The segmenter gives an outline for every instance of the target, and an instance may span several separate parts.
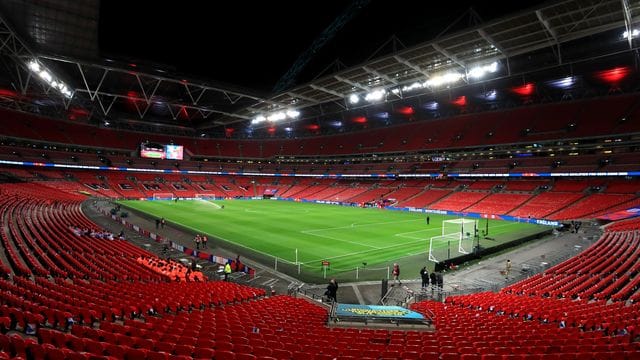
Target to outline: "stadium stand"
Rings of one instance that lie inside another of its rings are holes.
[[[66,21],[72,13],[90,11],[85,2],[43,17],[60,2],[48,1],[32,19],[15,4],[13,25],[38,24],[21,32],[35,38],[22,43],[0,15],[2,79],[8,89],[0,89],[0,240],[0,359],[53,360],[169,359],[440,360],[640,360],[640,220],[635,218],[609,223],[593,244],[577,255],[494,292],[484,291],[412,303],[410,308],[434,319],[429,329],[353,327],[329,323],[330,307],[302,296],[278,295],[258,287],[208,279],[204,273],[136,246],[93,223],[81,208],[86,199],[149,199],[161,194],[168,197],[277,198],[299,201],[339,202],[352,206],[392,206],[408,211],[458,212],[488,218],[503,215],[541,220],[589,221],[621,211],[637,212],[640,202],[638,139],[640,132],[640,97],[637,84],[637,1],[564,1],[546,3],[538,11],[515,14],[509,23],[479,24],[468,32],[445,31],[432,43],[402,49],[403,53],[383,57],[266,97],[196,83],[173,74],[140,73],[133,62],[121,69],[46,54],[46,48],[17,53],[34,43],[43,46],[56,19],[64,23],[62,41],[74,41],[73,26],[94,20]],[[309,110],[295,134],[279,136],[275,124],[252,126],[257,114],[299,103]],[[59,84],[44,84],[46,89],[32,87],[54,72],[23,75],[39,63],[80,73],[71,98],[52,96]],[[144,159],[137,155],[141,142],[184,145],[184,160]],[[380,82],[393,101],[353,106],[345,99],[355,90],[369,90]],[[493,80],[469,80],[472,63],[496,59],[505,70]],[[115,93],[135,88],[138,82],[147,106],[167,105],[173,119],[156,113],[145,117],[138,107],[139,97]],[[464,68],[465,84],[440,87],[426,84],[458,66]],[[567,90],[551,86],[553,79],[569,73],[583,84]],[[613,69],[628,71],[630,81],[604,81],[596,74]],[[600,32],[624,30],[628,33],[606,46]],[[520,97],[517,89],[527,80],[537,91]],[[177,108],[203,117],[184,119],[172,112]],[[378,107],[386,110],[387,121],[373,122]],[[487,90],[495,88],[501,99],[488,101]],[[408,86],[415,81],[425,92],[412,94]],[[139,120],[124,110],[127,105],[136,107]],[[92,86],[99,69],[104,71],[98,87]],[[415,117],[396,116],[406,106]],[[88,113],[81,121],[74,116],[74,110]],[[590,45],[574,44],[589,35]],[[113,98],[114,112],[102,102]],[[157,87],[147,98],[148,83]]]

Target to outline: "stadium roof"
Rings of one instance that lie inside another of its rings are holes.
[[[248,124],[257,116],[267,116],[277,111],[292,109],[300,110],[302,119],[350,109],[347,99],[352,93],[367,92],[380,88],[388,90],[428,80],[451,71],[466,73],[475,66],[499,62],[503,77],[630,50],[637,46],[632,36],[611,46],[601,46],[595,51],[577,51],[576,40],[616,35],[619,39],[623,30],[632,33],[634,24],[640,12],[640,0],[569,0],[546,3],[530,9],[459,31],[445,33],[429,41],[374,58],[358,65],[324,75],[304,84],[273,94],[269,94],[236,86],[177,75],[169,69],[108,59],[96,60],[98,8],[93,0],[59,0],[42,3],[15,0],[1,3],[0,54],[17,66],[5,66],[1,71],[0,86],[13,91],[0,92],[1,105],[48,114],[73,111],[86,113],[93,119],[115,121],[162,123],[199,131],[236,124]],[[34,78],[27,65],[33,58],[71,88],[72,96],[57,95],[49,86]],[[400,91],[388,94],[387,102],[410,96]],[[517,63],[523,55],[544,59],[522,65]]]

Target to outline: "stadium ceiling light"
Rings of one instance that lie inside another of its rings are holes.
[[[386,89],[376,89],[366,94],[365,99],[366,101],[370,102],[374,102],[379,101],[383,99],[386,93]]]
[[[27,67],[36,75],[48,84],[66,97],[70,99],[73,95],[65,83],[60,80],[55,78],[53,74],[42,66],[36,59],[32,59],[27,62]]]
[[[485,99],[491,101],[496,100],[497,96],[497,93],[495,89],[490,91],[489,91],[485,93]]]
[[[467,74],[467,78],[473,78],[478,79],[484,76],[489,73],[494,73],[498,70],[498,65],[497,61],[487,65],[474,67],[470,70],[469,70]]]
[[[640,35],[640,30],[636,29],[632,29],[630,34],[629,31],[624,31],[622,35],[623,38],[626,39],[630,37],[630,38],[634,38]]]
[[[359,102],[360,98],[357,94],[351,94],[349,97],[349,102],[352,104],[357,104]]]
[[[286,111],[281,111],[267,115],[259,115],[255,117],[255,118],[251,120],[251,125],[254,125],[262,123],[266,121],[272,122],[276,122],[284,120],[288,118],[291,119],[297,119],[301,115],[300,111],[294,109],[290,109]]]
[[[403,92],[407,92],[412,91],[418,89],[422,89],[425,85],[426,87],[426,81],[425,83],[417,82],[412,83],[412,84],[404,86],[402,89]]]
[[[438,102],[435,101],[431,101],[424,104],[423,107],[428,110],[436,110],[440,107],[439,106]]]
[[[280,121],[286,119],[286,114],[283,112],[278,112],[267,116],[267,120],[271,122],[275,122]]]
[[[299,117],[300,116],[300,112],[296,110],[287,110],[286,115],[290,118],[294,119]]]
[[[425,84],[430,87],[437,87],[443,85],[454,83],[458,81],[463,78],[463,74],[456,72],[447,73],[442,75],[438,75],[431,78],[424,83]]]
[[[549,81],[548,84],[553,87],[563,89],[567,89],[572,88],[575,84],[577,80],[575,76],[569,76],[567,77],[555,80]]]
[[[251,121],[252,126],[253,125],[261,123],[267,120],[265,116],[261,115],[259,115]]]

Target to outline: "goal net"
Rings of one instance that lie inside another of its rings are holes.
[[[152,195],[154,200],[171,200],[175,199],[175,195],[172,193],[153,193]]]
[[[477,232],[477,220],[460,218],[458,219],[444,220],[442,223],[442,235],[430,238],[429,247],[429,260],[435,262],[471,253],[473,249],[473,241]]]

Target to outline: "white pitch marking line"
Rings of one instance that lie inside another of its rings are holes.
[[[410,242],[380,248],[355,252],[329,257],[306,261],[308,263],[312,263],[324,260],[329,260],[341,258],[349,256],[363,254],[372,252],[378,250],[382,250],[394,248],[401,246],[405,246],[411,244],[425,241],[428,239],[420,238]],[[509,223],[502,225],[493,226],[493,228],[508,226],[511,224]],[[427,253],[424,251],[417,253],[418,254]]]
[[[362,254],[372,252],[378,250],[383,250],[395,248],[402,246],[405,246],[409,244],[427,241],[424,239],[420,239],[411,242],[393,245],[390,246],[377,248],[369,250],[366,250],[339,255],[331,257],[322,258],[315,260],[306,261],[307,263],[311,263],[323,260],[335,259],[349,256]]]
[[[381,248],[370,245],[352,241],[346,240],[339,238],[325,235],[310,233],[303,231],[301,232],[304,233],[308,235],[320,237],[348,243],[356,245],[369,247],[375,249],[381,249]]]
[[[423,219],[412,219],[410,220],[404,220],[384,222],[374,223],[369,223],[361,224],[353,223],[349,225],[337,227],[326,228],[314,229],[303,230],[300,232],[306,233],[324,231],[342,229],[359,227],[363,227],[381,225],[401,223],[408,222],[420,221]]]

